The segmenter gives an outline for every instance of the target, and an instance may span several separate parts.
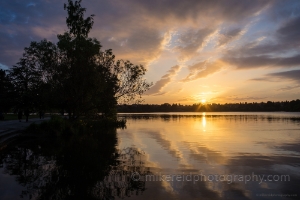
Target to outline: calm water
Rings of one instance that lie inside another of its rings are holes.
[[[66,199],[71,192],[82,197],[88,194],[89,198],[93,197],[100,199],[124,198],[129,199],[293,199],[300,199],[300,113],[156,113],[148,114],[119,114],[127,120],[127,128],[109,134],[115,134],[116,138],[110,139],[111,143],[98,145],[93,140],[69,145],[57,146],[41,144],[31,145],[18,145],[1,153],[0,172],[0,199],[19,199],[21,194],[25,199],[41,197],[41,198]],[[107,139],[100,137],[99,142]]]

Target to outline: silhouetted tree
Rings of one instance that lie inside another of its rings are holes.
[[[8,75],[5,70],[0,69],[0,113],[4,112],[8,112],[9,110],[13,105],[13,101],[14,99],[12,95],[13,89],[11,82]]]
[[[94,15],[84,18],[84,14],[87,9],[81,7],[81,1],[74,1],[68,0],[68,4],[64,4],[64,8],[68,14],[66,21],[68,28],[67,32],[58,35],[58,42],[56,45],[46,40],[39,42],[32,42],[29,47],[25,49],[23,56],[17,64],[11,71],[10,76],[12,79],[17,92],[18,102],[22,102],[22,107],[34,107],[40,109],[47,107],[65,109],[69,114],[70,118],[76,118],[83,115],[87,116],[96,115],[101,112],[103,117],[116,118],[116,106],[118,102],[127,102],[135,100],[137,96],[141,96],[150,86],[143,78],[145,74],[146,70],[142,65],[134,65],[128,61],[116,60],[111,49],[102,52],[100,43],[97,39],[87,37],[94,23],[93,19]]]
[[[9,77],[14,87],[14,94],[17,108],[28,109],[44,109],[50,106],[51,101],[49,99],[53,100],[52,93],[54,86],[53,79],[55,75],[55,68],[57,67],[59,58],[58,57],[58,50],[54,44],[45,40],[40,41],[42,42],[31,42],[30,46],[26,48],[22,58],[20,60],[10,71]]]
[[[267,103],[262,102],[260,103],[254,102],[250,103],[244,102],[246,103],[231,103],[219,104],[213,103],[201,104],[201,103],[190,105],[185,105],[175,104],[171,105],[166,103],[160,105],[154,104],[138,104],[128,105],[124,104],[122,105],[118,105],[118,112],[176,112],[215,112],[213,111],[220,112],[251,111],[279,111],[300,112],[300,101],[298,98],[297,100],[277,102],[268,101]]]

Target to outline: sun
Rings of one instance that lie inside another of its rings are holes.
[[[206,102],[206,99],[202,99],[201,102],[204,103]]]

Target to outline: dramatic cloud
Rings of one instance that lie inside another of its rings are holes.
[[[273,73],[268,74],[267,77],[273,77],[283,79],[293,80],[294,81],[300,83],[300,69],[296,70],[293,70],[281,72]]]
[[[223,62],[224,61],[231,65],[235,66],[239,69],[246,69],[260,67],[295,67],[300,66],[300,54],[297,55],[289,57],[273,57],[265,55],[258,56],[240,57],[227,57],[223,58]]]
[[[204,0],[191,0],[187,1],[177,0],[165,0],[167,1],[155,0],[150,1],[144,0],[131,0],[125,2],[135,6],[142,12],[155,17],[159,19],[164,22],[171,18],[178,20],[182,22],[186,20],[193,20],[197,21],[201,15],[205,19],[209,18],[209,19],[213,20],[213,18],[218,20],[220,19],[232,22],[240,21],[250,16],[254,15],[264,8],[265,6],[269,5],[271,1],[261,1],[245,0],[241,1],[237,0],[229,0],[225,1],[219,0],[212,0],[208,1]]]
[[[162,89],[168,84],[170,83],[172,79],[176,74],[179,71],[180,67],[180,66],[176,65],[178,66],[173,66],[165,75],[161,77],[161,79],[156,82],[150,89],[146,94],[149,95],[154,95],[161,94]]]
[[[56,40],[56,35],[67,29],[64,23],[66,15],[64,11],[62,2],[57,0],[51,1],[36,1],[35,3],[26,0],[22,1],[0,1],[0,52],[1,50],[0,59],[0,63],[10,67],[17,62],[22,55],[24,47],[29,46],[30,42],[34,40],[38,41],[44,38],[51,40]]]
[[[260,44],[256,44],[256,42],[250,42],[238,48],[236,48],[227,52],[226,53],[222,60],[230,64],[235,66],[239,69],[245,69],[261,67],[291,67],[300,66],[300,54],[299,50],[300,42],[300,29],[297,27],[300,27],[300,16],[296,17],[292,17],[291,19],[284,21],[281,25],[275,32],[270,34],[266,40]],[[286,56],[287,53],[294,54],[293,56]],[[297,52],[297,54],[294,53]]]
[[[221,70],[223,66],[223,65],[220,61],[212,62],[203,61],[196,64],[188,67],[188,68],[190,72],[188,76],[181,81],[186,82],[194,80],[201,78],[207,77],[207,76],[217,72]]]
[[[179,45],[176,48],[175,46],[175,50],[179,52],[180,58],[178,59],[183,60],[187,60],[194,56],[194,55],[197,51],[199,48],[203,47],[205,40],[208,36],[214,32],[214,30],[212,29],[206,28],[195,31],[191,30],[190,30],[185,33],[181,34],[178,40]]]
[[[102,45],[106,48],[111,48],[116,55],[118,59],[124,59],[129,60],[134,63],[142,64],[146,65],[148,64],[159,56],[164,44],[165,35],[161,36],[157,30],[150,28],[145,27],[145,28],[135,30],[134,32],[129,34],[125,37],[108,37],[103,40]]]
[[[277,30],[277,34],[278,40],[279,38],[281,42],[286,44],[289,45],[295,45],[299,47],[300,43],[300,28],[299,30],[300,24],[300,16],[296,17],[294,17],[286,22],[284,25]]]
[[[160,55],[161,44],[163,40],[163,34],[172,29],[178,29],[185,23],[195,26],[197,21],[210,20],[205,26],[210,26],[220,20],[228,20],[233,22],[242,20],[252,16],[270,3],[270,1],[255,1],[247,0],[242,2],[237,0],[222,1],[218,0],[212,1],[201,1],[197,0],[187,1],[174,0],[160,1],[134,0],[120,1],[83,1],[82,5],[87,8],[87,15],[91,14],[95,14],[95,24],[91,35],[100,39],[105,49],[111,48],[123,59],[133,59],[143,64],[147,64]],[[23,48],[29,45],[30,41],[46,38],[52,41],[56,41],[56,35],[66,29],[65,21],[66,13],[63,9],[63,2],[59,0],[47,1],[39,0],[35,1],[27,0],[22,1],[12,0],[12,1],[0,1],[0,38],[2,38],[0,48],[1,52],[5,52],[0,55],[0,63],[10,66],[15,63],[21,55]],[[191,43],[180,46],[184,56],[197,49],[203,39],[211,30],[200,30],[195,34],[196,44]],[[111,38],[115,38],[115,40],[107,41]],[[12,54],[10,52],[19,52]]]
[[[232,41],[242,33],[242,30],[239,28],[235,28],[233,29],[232,29],[220,34],[218,44],[220,46],[224,45],[231,41]]]
[[[229,88],[230,81],[226,77],[231,73],[216,73],[222,70],[240,70],[234,73],[240,74],[244,73],[242,69],[247,69],[249,74],[262,68],[270,73],[278,71],[285,71],[289,68],[295,69],[300,67],[300,1],[296,0],[291,0],[287,3],[279,0],[193,0],[186,1],[178,0],[125,0],[103,1],[91,0],[82,2],[82,6],[87,9],[85,16],[95,14],[93,27],[90,36],[99,40],[104,49],[112,49],[117,59],[129,60],[135,64],[143,64],[150,72],[146,76],[148,81],[158,80],[148,93],[150,98],[168,98],[166,92],[176,96],[174,91],[178,91],[191,81],[197,82],[202,78],[211,76],[217,80],[227,81],[224,87]],[[11,0],[9,1],[0,1],[0,68],[8,68],[14,65],[22,55],[24,48],[30,45],[30,41],[39,41],[45,38],[50,41],[57,42],[57,35],[68,30],[65,22],[67,14],[63,7],[67,0]],[[183,80],[181,86],[172,82],[174,75]],[[275,75],[265,76],[261,73],[260,79],[275,80]],[[276,76],[288,85],[290,79]],[[288,91],[293,86],[285,85],[282,90]],[[177,66],[172,68],[163,76],[169,66]],[[172,92],[162,89],[168,85]],[[183,95],[190,96],[195,95],[191,92]],[[172,99],[181,99],[183,97],[179,96]],[[189,66],[182,69],[178,66]],[[184,74],[188,69],[188,75]],[[245,76],[244,81],[248,80]]]
[[[278,81],[287,80],[292,81],[298,84],[300,84],[300,69],[295,69],[297,70],[293,70],[280,72],[266,74],[266,75],[260,78],[251,79],[251,80],[260,81]],[[292,86],[288,86],[284,88],[281,88],[281,90],[290,90],[298,87],[298,85],[294,85]]]

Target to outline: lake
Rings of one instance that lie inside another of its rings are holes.
[[[108,133],[98,141],[106,140],[107,136],[115,133],[116,139],[112,138],[110,144],[94,145],[93,140],[86,140],[86,143],[65,144],[61,146],[61,142],[54,145],[45,144],[17,145],[0,153],[0,199],[17,199],[21,196],[25,199],[34,198],[41,198],[66,199],[71,192],[84,198],[87,194],[95,199],[180,199],[300,199],[300,113],[288,113],[284,112],[264,113],[244,112],[212,113],[206,113],[167,113],[119,114],[119,117],[127,119],[127,129],[119,129],[113,133]]]

